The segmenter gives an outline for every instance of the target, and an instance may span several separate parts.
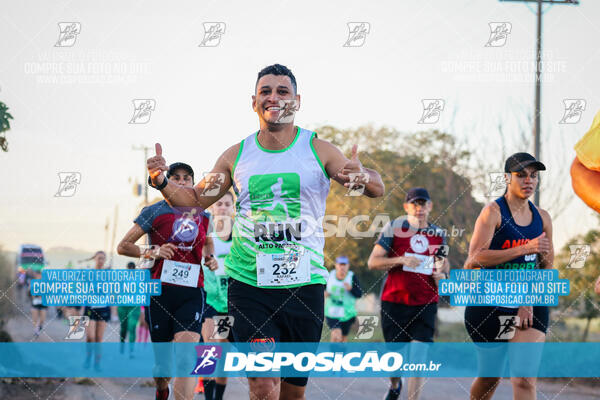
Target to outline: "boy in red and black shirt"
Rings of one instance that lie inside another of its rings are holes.
[[[448,270],[446,236],[444,230],[428,222],[428,216],[432,208],[432,203],[426,188],[412,188],[407,193],[404,206],[407,216],[400,217],[385,226],[375,245],[368,262],[369,269],[388,271],[381,294],[381,317],[383,334],[386,342],[432,342],[437,311],[438,293],[437,282],[444,277]],[[408,383],[408,397],[414,400],[418,399],[422,384],[422,378],[410,377]],[[392,384],[386,399],[394,400],[400,397],[401,381],[399,377],[390,378]]]

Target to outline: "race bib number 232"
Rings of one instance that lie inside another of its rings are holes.
[[[310,282],[310,255],[306,253],[303,249],[288,251],[283,253],[270,254],[266,253],[258,253],[256,257],[257,271],[257,286],[284,286]]]

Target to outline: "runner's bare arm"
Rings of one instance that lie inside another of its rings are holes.
[[[365,184],[364,196],[372,197],[379,197],[383,195],[385,190],[384,184],[378,171],[363,167],[358,157],[357,145],[353,147],[351,159],[346,158],[344,154],[334,145],[326,141],[315,137],[313,140],[313,144],[318,156],[322,163],[329,177],[346,187],[350,187],[350,173],[367,173],[369,176],[368,182],[361,182]]]
[[[543,221],[543,230],[546,234],[546,238],[548,238],[549,242],[549,251],[546,253],[540,253],[540,268],[550,269],[553,268],[554,256],[554,252],[552,236],[553,232],[551,217],[547,211],[542,209],[538,209]]]
[[[216,182],[219,186],[217,195],[209,196],[203,193],[208,184],[216,183],[213,181],[207,181],[205,176],[194,188],[189,188],[177,185],[169,181],[161,191],[166,200],[171,206],[178,207],[199,207],[206,209],[226,193],[232,185],[231,176],[232,167],[240,148],[240,143],[232,146],[221,155],[213,168],[209,177],[223,179],[223,181]],[[165,159],[162,156],[162,149],[158,143],[156,145],[156,155],[147,160],[147,167],[153,183],[156,186],[161,185],[166,178],[162,172],[168,170]]]
[[[448,258],[445,257],[443,260],[442,268],[441,268],[440,272],[442,272],[448,274],[450,270],[450,264]]]
[[[498,250],[488,250],[493,237],[495,229],[500,223],[500,210],[496,203],[488,203],[482,210],[476,221],[474,230],[469,249],[469,254],[464,267],[465,269],[483,268],[496,265],[513,259],[528,253],[524,253],[524,246],[521,246],[508,249]]]
[[[141,227],[141,226],[136,223],[134,223],[133,227],[127,232],[123,238],[119,243],[117,249],[117,254],[137,258],[141,256],[139,247],[135,244],[145,233]]]
[[[434,263],[434,268],[432,272],[432,276],[437,286],[438,284],[439,286],[439,280],[446,278],[446,276],[449,272],[450,267],[449,262],[447,258],[443,258],[442,263],[437,263],[439,262]]]
[[[138,258],[143,254],[139,247],[135,244],[145,233],[139,224],[134,223],[134,225],[126,234],[117,247],[118,254]],[[149,248],[145,249],[144,251],[148,256],[156,258],[164,258],[169,259],[173,257],[177,247],[172,243],[163,243],[156,251]]]
[[[203,256],[208,256],[214,254],[214,242],[211,236],[207,236],[204,243],[202,251]]]
[[[204,243],[202,251],[204,258],[204,265],[208,267],[212,272],[218,268],[218,263],[214,255],[214,242],[211,236],[207,236]]]
[[[368,266],[369,270],[382,270],[386,271],[396,266],[400,266],[403,262],[404,257],[388,257],[388,251],[382,246],[376,243],[369,257],[368,262]]]
[[[496,265],[523,255],[522,248],[518,247],[501,250],[489,250],[490,245],[496,228],[500,223],[500,210],[496,203],[488,203],[482,210],[476,221],[474,230],[469,249],[469,254],[464,266],[466,269],[483,268]]]

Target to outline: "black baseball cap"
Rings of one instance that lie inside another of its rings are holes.
[[[425,188],[418,187],[416,188],[412,188],[407,192],[405,202],[408,203],[421,199],[424,200],[430,200],[430,196]]]
[[[175,171],[179,169],[184,169],[193,179],[194,177],[194,173],[192,167],[185,163],[179,162],[177,162],[170,165],[166,175],[168,179],[169,178],[173,175]]]
[[[526,167],[531,166],[535,167],[538,170],[547,170],[544,164],[536,160],[531,154],[523,152],[512,154],[506,161],[505,164],[505,172],[507,173],[520,171]]]

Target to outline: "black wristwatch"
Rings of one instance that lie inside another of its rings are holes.
[[[156,189],[160,191],[166,187],[168,183],[168,180],[165,176],[163,182],[158,186],[153,185],[150,175],[148,178],[148,182],[149,186]]]

